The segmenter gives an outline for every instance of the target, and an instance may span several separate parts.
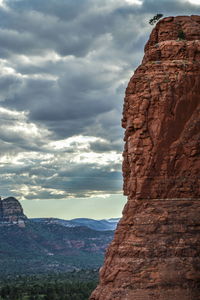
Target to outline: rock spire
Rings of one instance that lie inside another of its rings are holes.
[[[90,300],[178,300],[200,300],[200,146],[200,16],[179,16],[165,18],[159,21],[153,30],[145,47],[145,54],[141,65],[137,68],[126,89],[122,125],[125,129],[125,144],[123,158],[124,193],[129,197],[123,212],[123,217],[119,224],[113,241],[107,251],[104,265],[100,272],[100,283],[91,296]]]

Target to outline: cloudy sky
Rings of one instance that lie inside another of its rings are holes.
[[[124,93],[129,78],[142,59],[144,46],[152,29],[147,21],[157,13],[162,13],[166,16],[200,14],[200,0],[57,0],[0,0],[0,188],[2,197],[15,196],[21,201],[26,213],[30,217],[51,216],[65,218],[83,217],[104,218],[119,216],[126,199],[122,194],[121,154],[123,147],[123,132],[120,126]]]

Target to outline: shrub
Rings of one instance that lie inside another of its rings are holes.
[[[183,30],[179,30],[178,35],[179,40],[185,40],[185,32],[184,34]]]
[[[156,15],[152,18],[149,20],[149,24],[151,25],[154,25],[159,19],[163,17],[163,14],[158,14]]]

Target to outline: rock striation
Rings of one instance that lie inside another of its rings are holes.
[[[24,214],[23,211],[23,209],[20,203],[16,198],[12,197],[9,197],[2,200],[0,198],[0,225],[11,224],[17,224],[22,227],[26,225],[25,224],[24,221],[28,219],[27,218]]]
[[[142,63],[135,72],[128,85],[125,98],[122,125],[125,129],[125,144],[123,158],[124,193],[128,196],[128,201],[124,209],[122,218],[117,228],[114,239],[107,251],[104,265],[100,271],[100,283],[91,296],[90,300],[173,300],[177,299],[188,300],[200,300],[200,294],[200,16],[182,16],[165,18],[158,22],[153,30],[145,47],[145,53]]]

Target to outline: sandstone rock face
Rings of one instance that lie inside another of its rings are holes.
[[[163,18],[152,31],[150,38],[145,47],[145,53],[142,63],[136,70],[127,87],[124,106],[122,125],[125,129],[125,142],[123,167],[124,185],[124,192],[129,198],[123,212],[123,217],[119,224],[113,241],[107,251],[104,265],[100,272],[100,283],[91,296],[90,300],[151,300],[155,299],[164,300],[200,300],[200,294],[200,16],[184,16]]]
[[[16,198],[12,197],[9,197],[2,200],[0,200],[0,221],[1,225],[4,224],[10,223],[11,224],[17,224],[22,227],[24,226],[24,221],[28,218],[24,215],[22,207],[18,200]]]

